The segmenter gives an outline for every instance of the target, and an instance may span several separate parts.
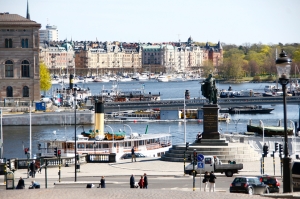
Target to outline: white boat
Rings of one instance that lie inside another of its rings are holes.
[[[124,125],[124,129],[117,132],[112,131],[114,130],[109,125],[109,131],[105,132],[104,125],[104,104],[98,101],[95,106],[95,127],[87,132],[82,132],[81,135],[76,134],[76,150],[79,155],[85,154],[94,156],[108,155],[114,153],[116,154],[116,161],[118,161],[124,153],[129,153],[134,146],[135,151],[143,154],[147,157],[159,157],[172,147],[172,135],[168,133],[150,134],[148,132],[148,124],[146,127],[144,132],[133,132],[130,126],[126,124],[126,127],[129,127],[130,133],[125,132],[125,123]],[[54,157],[54,149],[60,150],[62,157],[75,157],[75,138],[69,140],[56,138],[52,140],[47,140],[39,143],[39,152],[42,157]],[[108,137],[105,135],[107,134],[111,135]],[[97,110],[101,112],[103,113],[98,113]]]
[[[118,81],[123,82],[127,82],[132,81],[132,78],[128,77],[122,77],[118,79]]]
[[[137,77],[138,82],[139,81],[148,81],[149,79],[150,78],[146,75],[144,74]]]
[[[168,82],[169,81],[168,77],[164,75],[159,75],[161,76],[158,76],[157,80],[160,82]]]

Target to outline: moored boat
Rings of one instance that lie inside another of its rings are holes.
[[[274,108],[264,108],[261,106],[253,105],[255,106],[244,106],[234,107],[228,108],[228,112],[231,114],[267,114],[274,110]]]
[[[116,160],[117,161],[121,158],[124,153],[129,153],[134,146],[136,152],[144,154],[147,157],[159,157],[171,148],[172,144],[172,135],[168,133],[148,134],[148,125],[144,133],[134,133],[129,125],[125,124],[123,125],[130,128],[131,133],[126,133],[124,130],[114,133],[112,127],[104,124],[104,102],[96,102],[95,107],[95,127],[87,133],[83,132],[72,139],[57,139],[42,141],[39,145],[39,152],[42,157],[54,157],[54,150],[60,150],[62,157],[75,157],[75,149],[78,155],[84,154],[91,155],[104,155],[115,154]],[[110,132],[104,132],[104,126],[110,128]],[[76,143],[76,149],[74,148]]]
[[[264,136],[284,136],[285,134],[284,127],[278,126],[267,126],[261,127],[263,126],[257,126],[248,124],[247,126],[247,130],[248,132],[252,132],[263,135],[263,128],[264,130]],[[293,129],[291,128],[287,128],[287,134],[289,135],[293,135]]]

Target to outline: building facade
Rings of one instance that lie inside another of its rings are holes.
[[[45,29],[40,30],[39,34],[40,38],[41,43],[42,42],[47,41],[49,42],[50,41],[58,41],[59,37],[58,36],[58,31],[57,26],[53,25],[47,24]]]
[[[0,95],[1,101],[8,103],[23,102],[36,101],[40,101],[40,91],[39,58],[39,30],[41,25],[31,20],[29,14],[27,14],[28,19],[16,14],[0,13],[0,89],[1,87]]]

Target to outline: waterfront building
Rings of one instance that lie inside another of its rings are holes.
[[[190,74],[192,73],[201,75],[204,62],[210,60],[216,68],[222,63],[223,57],[223,51],[220,42],[215,46],[210,46],[207,42],[206,46],[197,46],[190,36],[186,42],[152,43],[130,43],[113,41],[115,42],[84,41],[68,42],[74,51],[73,59],[71,55],[67,55],[66,61],[69,61],[68,68],[76,68],[76,75],[83,76],[97,76],[115,74],[125,76],[132,74],[145,72],[150,73],[165,73],[169,74],[182,73]],[[65,63],[63,67],[59,64],[55,53],[52,58],[45,62],[49,69],[60,70],[66,68]],[[59,47],[65,45],[66,41],[53,41],[51,42],[45,42],[40,45],[45,47],[45,43],[49,44],[47,48],[53,47],[56,51],[60,51]],[[69,54],[73,54],[71,50]]]
[[[21,102],[23,102],[19,105],[29,105],[29,101],[40,101],[40,90],[39,57],[39,29],[41,28],[41,24],[31,20],[28,7],[27,8],[27,19],[17,14],[0,13],[0,37],[2,38],[0,41],[0,86],[1,90],[0,95],[0,99],[6,103],[5,106]]]
[[[60,76],[65,75],[72,73],[74,73],[74,50],[72,44],[72,42],[69,42],[65,40],[60,44],[62,45],[49,45],[49,42],[45,41],[41,43],[40,44],[40,61],[46,64],[51,74]]]

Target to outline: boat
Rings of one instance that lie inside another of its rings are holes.
[[[264,136],[283,136],[285,135],[284,128],[285,127],[277,126],[265,126],[263,127],[259,125],[257,126],[249,124],[247,126],[247,132],[253,132],[262,135],[263,133],[263,128],[264,130]],[[287,128],[287,134],[289,135],[293,135],[293,128]]]
[[[77,147],[77,154],[81,155],[85,154],[90,155],[105,155],[107,156],[114,153],[117,161],[126,153],[130,153],[133,146],[136,152],[144,154],[147,157],[159,157],[162,155],[172,147],[172,135],[169,133],[158,133],[152,134],[148,133],[148,126],[147,124],[145,132],[133,132],[130,126],[124,123],[124,129],[114,133],[112,127],[104,124],[104,102],[95,102],[95,124],[94,129],[92,129],[87,133],[83,131],[80,135],[74,134],[76,135],[73,139],[59,138],[41,141],[39,143],[39,152],[42,157],[54,157],[54,150],[61,150],[61,157],[75,157],[75,142]],[[130,128],[130,133],[125,132],[125,127]],[[105,127],[109,127],[110,131],[105,131]]]
[[[168,77],[164,75],[160,75],[159,77],[158,75],[157,81],[160,82],[168,82],[169,81]]]
[[[274,110],[274,108],[264,108],[261,106],[254,105],[252,106],[244,106],[232,107],[228,108],[228,113],[233,114],[267,114]]]
[[[225,114],[219,114],[218,119],[219,122],[229,122],[230,121],[230,117],[228,113],[223,113]]]

